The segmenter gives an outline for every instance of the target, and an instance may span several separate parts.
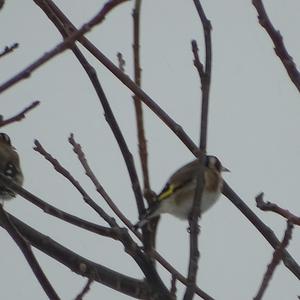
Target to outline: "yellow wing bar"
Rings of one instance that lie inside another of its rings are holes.
[[[166,186],[166,187],[159,196],[159,198],[158,196],[159,201],[163,200],[171,196],[174,192],[174,185],[173,184]]]

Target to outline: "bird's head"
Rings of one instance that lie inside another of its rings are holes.
[[[215,156],[207,155],[205,158],[205,166],[210,169],[221,173],[222,172],[230,172],[230,170],[224,167],[221,163],[219,159]]]

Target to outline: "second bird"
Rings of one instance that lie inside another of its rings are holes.
[[[16,183],[22,187],[23,181],[23,175],[21,170],[19,157],[16,149],[12,146],[11,141],[8,135],[4,133],[0,133],[0,172],[7,177],[11,179]],[[0,183],[0,202],[14,198],[16,195],[16,193]]]
[[[165,186],[157,198],[157,200],[146,212],[139,222],[134,226],[138,228],[142,227],[151,219],[160,215],[160,214],[167,213],[171,214],[181,219],[188,219],[193,204],[194,194],[196,188],[197,176],[199,172],[198,160],[194,160],[179,169],[170,177]],[[204,161],[204,187],[202,195],[201,210],[202,213],[209,209],[217,200],[222,191],[223,181],[221,173],[230,171],[227,168],[223,167],[218,158],[214,156],[205,156]]]

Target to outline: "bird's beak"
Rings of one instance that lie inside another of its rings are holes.
[[[225,172],[232,172],[230,170],[225,167],[222,166],[222,170],[220,171]]]

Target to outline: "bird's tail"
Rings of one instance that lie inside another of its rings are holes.
[[[150,219],[144,218],[142,219],[135,224],[134,227],[136,229],[142,228],[143,227],[148,223]]]
[[[148,208],[144,215],[142,215],[142,216],[138,222],[134,225],[134,228],[137,229],[144,227],[151,219],[158,216],[159,215],[159,211],[157,209],[159,205],[159,203],[153,203],[155,204],[150,207],[152,208]]]

